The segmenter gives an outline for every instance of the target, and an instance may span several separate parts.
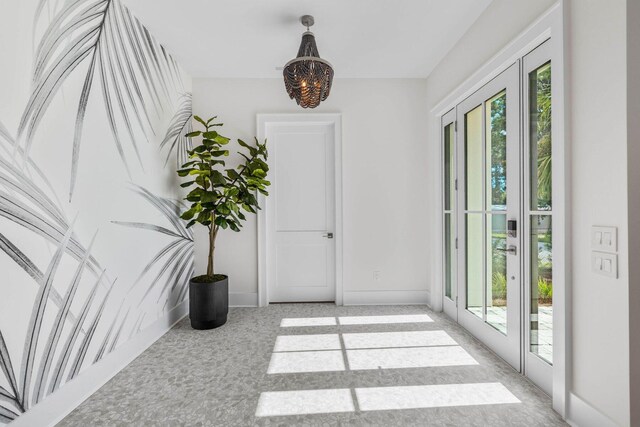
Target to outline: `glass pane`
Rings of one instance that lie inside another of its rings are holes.
[[[467,113],[465,116],[465,169],[466,206],[467,210],[479,211],[483,210],[483,160],[482,121],[482,105]]]
[[[452,196],[455,190],[454,164],[454,125],[451,123],[445,127],[444,132],[444,177],[445,193],[444,210],[452,210]]]
[[[486,175],[487,179],[487,205],[492,210],[506,210],[507,200],[507,156],[506,99],[506,91],[503,91],[486,102],[485,109],[486,118],[485,127],[486,131],[487,167]]]
[[[445,217],[445,294],[450,300],[455,298],[453,286],[455,274],[455,230],[452,224],[452,214],[446,212]]]
[[[529,74],[530,101],[530,123],[531,159],[531,210],[551,210],[552,204],[552,159],[551,122],[551,65],[548,63]]]
[[[466,297],[466,309],[483,319],[483,287],[484,282],[483,277],[484,251],[483,224],[484,214],[466,214],[466,284],[467,288]]]
[[[531,220],[531,303],[530,326],[531,335],[530,340],[530,351],[538,355],[545,360],[552,364],[552,335],[553,331],[552,326],[553,312],[552,303],[553,299],[552,262],[552,219],[550,215],[532,215]]]
[[[507,245],[506,224],[506,215],[499,215],[487,215],[487,251],[488,255],[486,263],[486,282],[491,285],[487,287],[487,322],[501,332],[507,334],[507,253],[499,249],[506,249]]]

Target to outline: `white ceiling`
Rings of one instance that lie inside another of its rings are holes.
[[[132,11],[175,56],[193,77],[230,77],[245,78],[278,77],[282,74],[275,67],[281,67],[296,55],[304,28],[299,22],[300,15],[309,14],[315,16],[315,24],[311,30],[315,33],[320,55],[333,64],[336,78],[395,78],[426,77],[488,5],[492,0],[147,0],[124,0]]]

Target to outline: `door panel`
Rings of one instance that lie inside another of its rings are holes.
[[[277,144],[275,158],[276,180],[276,228],[278,232],[325,231],[327,226],[328,203],[326,191],[327,179],[326,163],[327,151],[331,150],[327,145],[324,132],[301,132],[281,132],[277,134],[277,141],[268,141]]]
[[[457,122],[462,125],[457,137],[459,152],[457,162],[460,166],[458,178],[466,184],[458,191],[458,205],[463,207],[458,213],[458,223],[465,225],[459,229],[458,277],[464,278],[464,283],[459,285],[460,295],[465,304],[458,304],[458,321],[519,371],[521,366],[520,321],[520,237],[507,234],[507,221],[520,221],[520,194],[519,165],[520,161],[519,92],[519,64],[516,63],[457,106]]]
[[[269,197],[266,202],[267,230],[267,287],[270,302],[296,302],[335,301],[335,241],[332,237],[335,229],[334,146],[334,128],[328,124],[283,123],[269,125],[266,129],[266,136],[269,142],[269,159],[272,184]]]
[[[442,116],[442,137],[443,145],[442,149],[443,159],[443,181],[444,185],[443,198],[443,227],[445,231],[443,238],[443,266],[445,282],[443,300],[443,309],[446,314],[457,320],[457,261],[456,257],[457,249],[457,217],[455,213],[457,180],[456,175],[456,127],[455,122],[456,118],[455,109]]]

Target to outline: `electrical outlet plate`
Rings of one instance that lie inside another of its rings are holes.
[[[381,272],[379,270],[375,270],[373,273],[373,278],[374,282],[379,282],[381,279]]]
[[[618,258],[617,254],[593,251],[591,257],[592,269],[595,273],[609,277],[614,278],[618,278]]]
[[[617,228],[615,227],[593,226],[591,232],[591,243],[592,249],[599,251],[610,252],[617,252]]]

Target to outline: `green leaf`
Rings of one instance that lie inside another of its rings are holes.
[[[196,217],[196,221],[204,225],[206,225],[211,222],[211,213],[206,211],[204,211],[199,213],[197,219]]]
[[[233,180],[237,179],[241,176],[240,175],[235,169],[227,169],[226,172],[228,177]]]
[[[211,140],[215,139],[218,135],[219,134],[215,131],[208,131],[203,133],[203,137],[207,139]]]
[[[194,131],[186,134],[185,137],[190,138],[196,137],[201,135],[203,133],[200,131]]]
[[[252,175],[256,177],[263,178],[267,176],[267,175],[264,170],[260,169],[255,169],[252,173]]]
[[[207,191],[203,191],[201,194],[201,202],[204,203],[212,203],[216,201],[218,197],[216,193],[214,192]]]
[[[216,142],[222,145],[226,145],[230,140],[230,139],[225,137],[221,135],[217,135],[217,136],[213,138]]]
[[[227,204],[222,204],[217,207],[218,214],[227,215],[231,213],[231,210],[225,205]]]
[[[194,217],[197,212],[195,207],[192,207],[192,208],[184,212],[181,216],[182,219],[186,220],[190,220]]]
[[[206,151],[208,149],[206,145],[200,145],[196,147],[191,151],[194,151],[196,153],[202,153]]]
[[[214,223],[219,226],[220,226],[224,229],[226,229],[228,226],[227,220],[224,218],[218,216],[218,217],[215,218]]]
[[[180,177],[184,177],[190,174],[191,174],[192,170],[193,171],[195,170],[191,168],[186,169],[178,170],[177,172]]]
[[[181,184],[180,186],[183,188],[185,188],[195,183],[195,179],[194,181],[189,181]]]
[[[212,170],[214,171],[211,171],[211,182],[215,185],[222,185],[226,184],[227,180],[226,179],[222,173],[216,170]]]
[[[195,114],[194,119],[205,126],[207,126],[207,124],[203,119],[196,115]]]

